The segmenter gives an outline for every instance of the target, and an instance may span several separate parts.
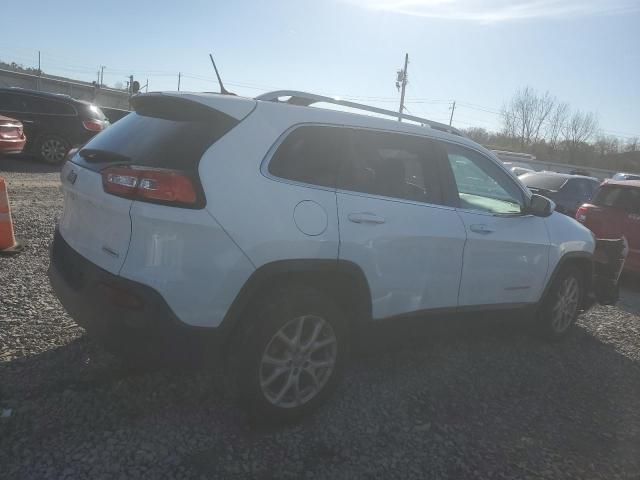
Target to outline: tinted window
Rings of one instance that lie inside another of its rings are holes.
[[[451,144],[443,144],[447,152],[449,161],[455,180],[459,197],[459,204],[461,208],[501,214],[510,214],[521,213],[524,200],[522,192],[511,178],[489,159],[478,153],[466,148]]]
[[[19,112],[27,112],[27,106],[23,96],[18,94],[10,93],[0,93],[0,109],[4,111]]]
[[[570,196],[574,197],[578,197],[584,194],[581,182],[577,180],[573,179],[569,179],[562,188],[562,192]]]
[[[352,129],[348,129],[350,145],[348,162],[341,165],[338,185],[341,189],[427,203],[441,203],[441,198],[436,157],[433,152],[433,146],[431,142],[420,137],[393,133]]]
[[[35,96],[25,95],[23,100],[25,107],[29,113],[56,115],[75,115],[75,109],[66,103],[52,99],[42,98]]]
[[[544,173],[528,173],[519,177],[519,179],[528,187],[552,191],[559,191],[567,181],[567,178],[559,175]]]
[[[347,153],[345,129],[322,126],[306,126],[298,128],[291,132],[278,148],[269,164],[269,173],[278,177],[310,184],[329,187],[335,187],[337,167],[338,163],[343,161]]]
[[[615,186],[603,186],[597,192],[593,200],[593,204],[599,206],[619,208],[631,212],[640,212],[640,189],[634,188]]]
[[[138,165],[187,170],[195,168],[206,150],[239,122],[222,113],[195,103],[182,101],[171,98],[163,99],[149,98],[146,103],[137,105],[137,112],[128,115],[93,138],[80,152],[81,156],[90,163],[99,164],[130,161]]]

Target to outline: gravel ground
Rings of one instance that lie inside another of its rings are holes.
[[[505,319],[421,327],[404,326],[389,339],[383,353],[357,355],[332,402],[301,424],[272,430],[253,428],[208,372],[185,370],[132,371],[94,344],[68,316],[52,294],[45,275],[48,262],[48,245],[61,204],[57,171],[25,160],[0,159],[0,174],[8,180],[16,230],[28,243],[28,250],[18,257],[0,258],[0,412],[7,416],[0,419],[0,478],[260,478],[419,478],[640,479],[640,287],[628,280],[618,307],[598,307],[582,317],[567,341],[551,345],[534,339],[521,325]]]

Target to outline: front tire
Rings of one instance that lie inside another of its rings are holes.
[[[52,165],[57,165],[63,162],[70,148],[70,143],[63,138],[55,135],[46,134],[38,139],[35,150],[40,160],[41,160],[45,163]]]
[[[241,398],[253,419],[263,423],[291,422],[306,416],[325,402],[337,385],[343,372],[347,357],[347,332],[345,320],[340,310],[331,299],[315,289],[304,287],[289,287],[280,289],[264,298],[252,310],[250,322],[243,331],[237,358],[239,367],[232,375],[237,374]]]
[[[538,317],[538,321],[542,334],[549,339],[558,339],[564,337],[568,332],[575,321],[580,311],[584,294],[584,280],[579,269],[573,267],[569,267],[562,270],[554,281],[548,292]]]

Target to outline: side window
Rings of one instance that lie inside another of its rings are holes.
[[[13,112],[27,112],[27,106],[23,95],[16,94],[12,93],[2,93],[0,96],[0,109],[4,111]]]
[[[427,203],[442,203],[436,156],[431,141],[416,136],[385,132],[354,129],[349,129],[350,145],[350,155],[348,161],[341,165],[338,182],[338,188],[352,191]]]
[[[578,197],[582,195],[582,190],[581,185],[579,181],[574,179],[569,179],[562,189],[563,193],[572,197]]]
[[[55,114],[58,115],[75,115],[75,111],[73,107],[65,103],[53,100],[43,99],[39,99],[39,105],[42,111],[37,113]]]
[[[347,153],[345,130],[337,127],[319,126],[304,126],[296,129],[281,143],[269,164],[268,170],[270,174],[278,177],[310,184],[328,187],[335,187],[338,163],[343,161]]]
[[[522,192],[511,178],[489,159],[474,151],[457,145],[442,143],[446,150],[458,191],[460,208],[499,214],[518,214],[523,212],[524,197]]]

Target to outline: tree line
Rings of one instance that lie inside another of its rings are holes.
[[[504,104],[500,112],[502,127],[499,132],[490,132],[483,128],[474,127],[466,130],[467,135],[476,141],[492,148],[511,150],[534,154],[541,160],[620,170],[640,171],[640,143],[637,137],[623,140],[615,136],[605,134],[600,128],[596,113],[572,109],[568,103],[559,100],[548,92],[540,93],[528,86],[518,90],[509,101]]]

